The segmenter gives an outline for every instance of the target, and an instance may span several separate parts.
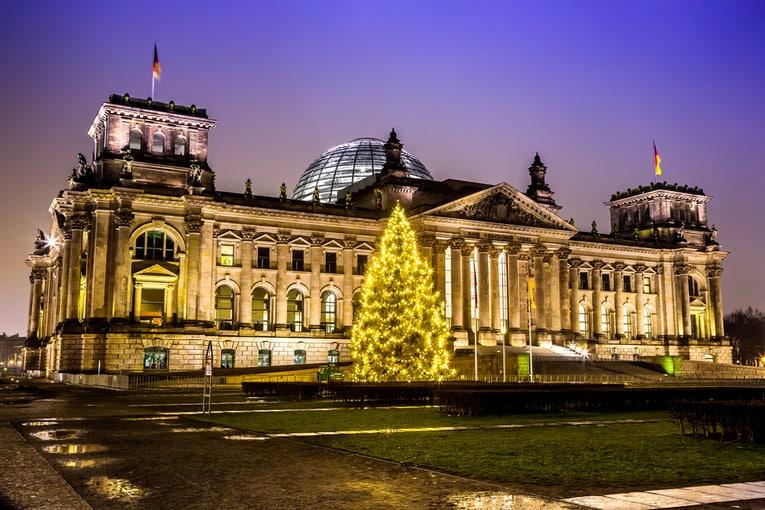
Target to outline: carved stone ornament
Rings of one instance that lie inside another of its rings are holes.
[[[37,267],[32,269],[30,277],[30,281],[35,280],[41,280],[47,278],[48,272],[46,268],[41,268]]]
[[[291,234],[288,232],[279,232],[276,234],[277,244],[288,244],[291,238]]]
[[[240,232],[240,234],[242,241],[252,241],[257,233],[254,231],[249,229],[245,229]]]
[[[487,252],[489,251],[493,248],[493,244],[492,241],[487,239],[484,239],[479,242],[478,247],[479,251],[483,252]]]
[[[465,246],[465,242],[464,239],[460,238],[456,238],[452,239],[450,244],[452,251],[461,251],[464,246]]]
[[[567,248],[560,248],[557,253],[558,258],[562,261],[567,259],[569,258],[571,254],[571,250]]]
[[[511,254],[516,255],[520,253],[522,247],[520,243],[518,242],[510,242],[512,243],[508,244],[507,249],[508,254]]]
[[[355,237],[352,236],[348,236],[343,239],[343,245],[345,249],[352,249],[356,246],[357,242]]]
[[[595,270],[600,270],[604,265],[605,264],[601,261],[591,261],[590,263],[594,271]]]
[[[134,217],[134,216],[131,212],[127,211],[121,211],[114,215],[114,223],[117,228],[124,227],[131,227]]]
[[[568,266],[571,268],[577,269],[582,265],[583,261],[579,259],[569,259],[568,262]]]
[[[722,268],[718,267],[710,267],[706,268],[706,274],[708,278],[718,278],[721,276]]]
[[[642,273],[646,271],[647,270],[647,266],[643,264],[638,264],[634,266],[635,271],[638,273]]]
[[[68,218],[67,223],[70,229],[75,229],[82,230],[89,226],[89,220],[86,216],[82,215],[75,215]]]
[[[513,198],[503,193],[496,193],[475,204],[470,204],[456,214],[467,219],[539,227],[549,226],[533,215],[525,211],[517,204]]]
[[[621,272],[625,269],[626,265],[624,263],[618,262],[613,264],[614,270],[617,272]]]
[[[690,268],[688,266],[682,265],[678,265],[674,267],[674,274],[680,276],[688,274],[690,272]]]
[[[321,246],[324,242],[325,239],[323,235],[319,234],[312,234],[310,240],[311,238],[311,242],[312,246]]]
[[[184,226],[186,234],[197,234],[201,233],[202,228],[203,224],[202,219],[198,217],[190,217],[186,219]]]

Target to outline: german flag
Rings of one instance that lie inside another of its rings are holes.
[[[655,175],[658,176],[662,175],[661,161],[662,161],[661,157],[656,147],[655,140],[653,143],[654,154],[655,164]]]
[[[528,291],[528,296],[530,307],[530,309],[536,311],[537,307],[535,296],[536,286],[535,278],[529,275],[527,283]]]
[[[154,46],[153,67],[152,65],[153,78],[156,80],[160,80],[161,70],[156,43],[155,42]]]

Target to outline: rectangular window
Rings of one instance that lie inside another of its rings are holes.
[[[579,273],[579,289],[582,290],[588,290],[589,287],[588,282],[589,284],[588,273],[583,271]]]
[[[325,255],[325,271],[323,272],[330,273],[336,273],[337,271],[336,257],[336,253],[332,252],[327,252]]]
[[[293,361],[295,365],[302,365],[306,364],[306,351],[302,349],[296,349],[295,351],[294,349]]]
[[[601,274],[602,287],[601,285],[601,290],[606,291],[610,291],[611,289],[611,281],[610,274],[606,273]]]
[[[335,364],[339,362],[339,350],[335,349],[334,349],[328,351],[328,363],[333,364]]]
[[[623,275],[623,291],[626,292],[632,292],[632,280],[631,276],[627,275]]]
[[[652,292],[651,287],[651,277],[649,276],[644,276],[643,279],[643,292],[646,293],[650,293]]]
[[[222,266],[234,266],[234,246],[230,244],[223,244],[219,246],[220,253],[220,257],[219,264]]]
[[[168,369],[168,349],[157,347],[149,347],[144,350],[144,370],[164,370]]]
[[[140,320],[144,321],[148,321],[154,324],[161,325],[164,314],[164,297],[165,293],[164,289],[148,288],[143,287],[141,294],[141,315]]]
[[[267,367],[271,366],[271,350],[265,349],[260,349],[258,352],[258,367]]]
[[[257,252],[257,268],[262,269],[270,269],[270,248],[266,247],[258,247]]]
[[[291,267],[293,271],[304,271],[304,250],[293,250],[292,253]]]
[[[368,256],[359,254],[358,256],[357,254],[357,274],[362,275],[364,275],[366,271],[368,259]]]
[[[234,368],[234,349],[222,349],[221,352],[221,365],[220,363],[221,368]]]

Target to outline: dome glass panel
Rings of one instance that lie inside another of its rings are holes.
[[[293,199],[304,200],[308,201],[312,200],[314,189],[318,186],[321,202],[337,202],[339,191],[374,174],[379,174],[385,162],[385,142],[375,138],[358,138],[330,149],[313,161],[302,175],[292,194]],[[401,159],[410,176],[416,178],[432,180],[432,176],[421,162],[407,151],[402,150]]]

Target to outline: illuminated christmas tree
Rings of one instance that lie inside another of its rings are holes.
[[[431,263],[418,253],[415,234],[401,206],[397,204],[391,214],[378,251],[369,263],[361,292],[360,309],[354,322],[351,345],[351,357],[353,361],[353,376],[355,380],[371,382],[391,381],[442,380],[452,374],[449,364],[450,355],[447,343],[449,328],[445,318],[442,298],[433,288]]]

